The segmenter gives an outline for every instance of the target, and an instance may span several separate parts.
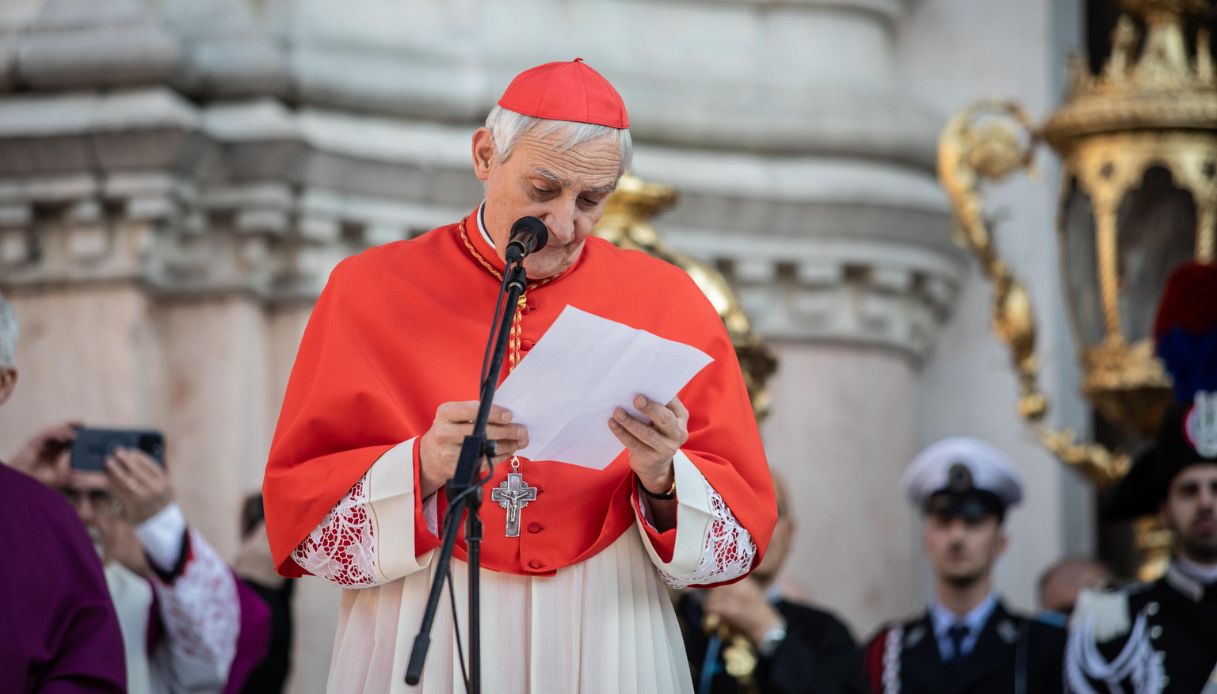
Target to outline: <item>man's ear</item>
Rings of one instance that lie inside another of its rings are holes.
[[[18,377],[18,371],[14,368],[5,368],[0,370],[0,405],[2,405],[8,400],[15,389]]]
[[[475,131],[472,140],[472,154],[475,177],[484,182],[488,179],[492,165],[496,156],[496,147],[491,131],[484,127]]]

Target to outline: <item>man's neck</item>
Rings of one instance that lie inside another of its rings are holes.
[[[485,200],[479,206],[476,215],[477,225],[480,233],[490,246],[498,251],[497,246],[493,238],[490,234],[486,226],[484,217],[485,213]]]
[[[991,592],[991,577],[986,576],[964,587],[941,580],[937,581],[936,588],[937,599],[941,605],[959,618],[963,618],[988,597]]]
[[[1192,578],[1206,585],[1212,585],[1217,583],[1217,563],[1210,563],[1196,560],[1180,553],[1175,556],[1174,561],[1180,570]]]

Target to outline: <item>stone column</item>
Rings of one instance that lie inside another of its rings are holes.
[[[896,358],[880,349],[783,341],[774,344],[781,360],[773,387],[774,409],[763,430],[771,465],[787,484],[797,528],[788,570],[782,581],[783,588],[843,614],[857,629],[869,630],[877,621],[906,613],[920,595],[912,572],[918,547],[910,530],[910,514],[897,484],[909,455],[918,445],[916,371],[911,360]]]

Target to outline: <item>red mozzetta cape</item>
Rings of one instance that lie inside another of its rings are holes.
[[[503,264],[478,231],[474,214],[461,223],[438,228],[413,240],[387,244],[342,261],[333,272],[311,315],[291,374],[269,458],[264,483],[267,528],[273,555],[281,574],[297,577],[304,572],[288,556],[383,453],[401,442],[426,433],[441,402],[476,399],[482,357],[500,283],[482,263],[502,269]],[[699,348],[715,359],[679,393],[690,414],[685,452],[756,541],[759,562],[777,516],[772,484],[753,414],[732,345],[713,307],[681,269],[643,253],[622,250],[596,237],[589,238],[577,262],[556,280],[528,289],[522,322],[522,349],[525,355],[567,305]],[[591,557],[612,543],[635,522],[631,501],[633,480],[626,451],[601,472],[552,461],[521,460],[525,481],[539,489],[538,498],[523,510],[520,538],[504,537],[505,513],[490,500],[490,489],[504,481],[509,465],[499,465],[484,494],[483,566],[499,572],[541,576]],[[440,544],[423,521],[420,499],[415,499],[415,550],[418,555]],[[661,554],[671,552],[675,531],[652,535]],[[417,489],[417,445],[414,463]]]

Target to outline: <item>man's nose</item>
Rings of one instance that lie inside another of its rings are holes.
[[[1217,509],[1217,489],[1202,486],[1199,497],[1200,505],[1201,509],[1207,509],[1210,513]]]
[[[575,221],[574,202],[569,203],[561,201],[554,204],[541,219],[546,225],[552,237],[551,242],[556,241],[562,244],[570,242],[575,237]]]

